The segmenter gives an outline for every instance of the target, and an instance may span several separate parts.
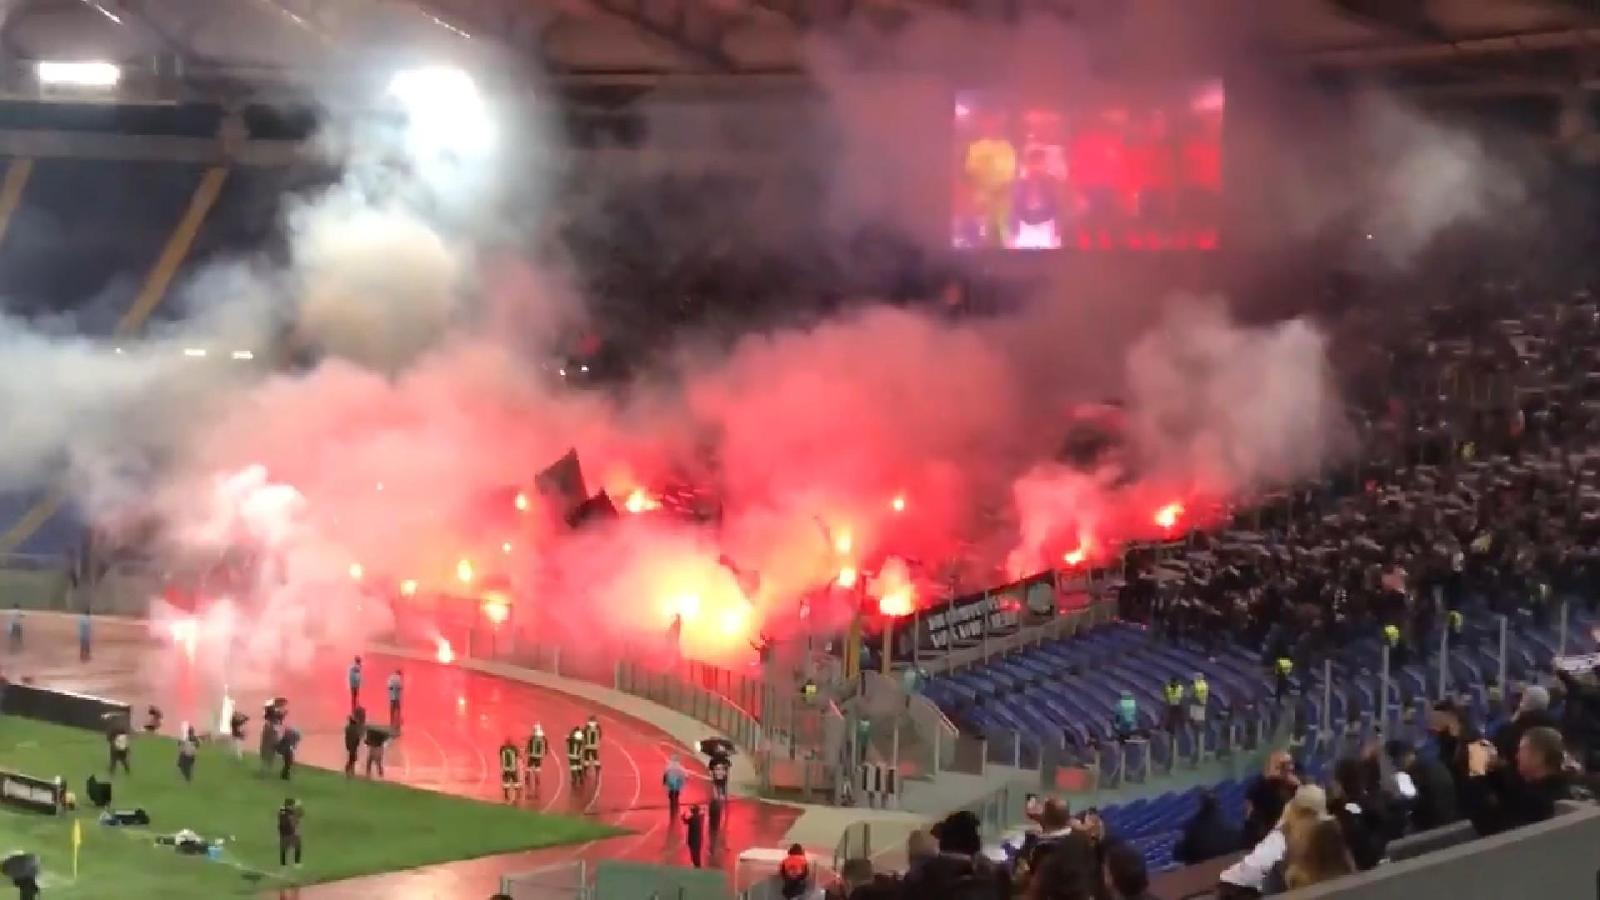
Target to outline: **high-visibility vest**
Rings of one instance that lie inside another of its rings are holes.
[[[791,854],[786,856],[780,866],[780,872],[785,879],[794,882],[802,881],[807,877],[809,866],[805,856]]]
[[[531,735],[528,741],[527,748],[527,754],[530,759],[541,759],[546,755],[547,749],[547,744],[546,737],[541,734]]]
[[[1400,630],[1395,625],[1391,624],[1383,627],[1383,636],[1390,647],[1396,646],[1400,639]]]
[[[1209,693],[1209,686],[1204,678],[1194,680],[1192,689],[1196,702],[1201,705],[1207,704]]]
[[[1166,702],[1170,705],[1178,705],[1182,701],[1184,692],[1182,686],[1174,683],[1170,683],[1164,687]]]
[[[1464,616],[1459,611],[1453,610],[1448,613],[1449,626],[1452,631],[1458,633],[1462,631],[1464,624]]]
[[[1287,677],[1291,672],[1293,667],[1293,661],[1287,657],[1281,657],[1277,659],[1277,666],[1279,675]]]
[[[503,772],[515,772],[518,767],[518,759],[517,750],[513,745],[507,744],[500,747],[500,759]]]

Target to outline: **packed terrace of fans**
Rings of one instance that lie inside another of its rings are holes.
[[[1119,604],[1123,623],[931,679],[922,689],[968,731],[1060,748],[1113,770],[1142,752],[1198,758],[1227,745],[1228,723],[1259,715],[1290,738],[1291,753],[1273,753],[1263,774],[1075,815],[1064,799],[1030,804],[1034,827],[997,841],[980,837],[971,813],[959,813],[909,844],[910,870],[902,876],[875,874],[861,860],[845,867],[842,897],[1143,897],[1154,873],[1223,858],[1233,859],[1214,884],[1219,897],[1252,896],[1309,886],[1382,864],[1394,840],[1463,820],[1484,836],[1552,818],[1558,799],[1589,799],[1592,773],[1600,770],[1600,695],[1589,654],[1595,650],[1600,472],[1593,368],[1600,351],[1600,308],[1582,288],[1549,294],[1502,283],[1484,287],[1474,301],[1417,316],[1415,329],[1391,331],[1371,395],[1360,454],[1319,483],[1296,486],[1237,516],[1230,526],[1128,558]]]

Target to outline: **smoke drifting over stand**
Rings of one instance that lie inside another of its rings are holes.
[[[569,390],[529,348],[524,333],[574,318],[570,280],[530,260],[504,261],[505,222],[464,224],[449,165],[394,165],[416,149],[402,137],[350,127],[357,145],[341,184],[296,203],[285,221],[291,270],[265,277],[235,262],[226,278],[191,278],[190,303],[203,314],[170,337],[125,342],[124,352],[10,323],[0,333],[0,367],[30,390],[0,393],[0,413],[19,426],[0,454],[0,479],[15,487],[55,475],[66,457],[69,488],[107,521],[155,520],[167,570],[204,569],[243,546],[250,561],[205,616],[167,608],[168,622],[222,682],[267,684],[275,671],[304,664],[315,647],[352,651],[408,616],[432,616],[440,594],[471,612],[486,591],[510,593],[513,626],[538,609],[563,611],[576,640],[651,638],[682,622],[684,652],[722,660],[741,656],[766,623],[794,623],[806,598],[860,589],[892,610],[935,601],[953,585],[982,588],[1006,577],[1109,558],[1121,541],[1187,528],[1193,511],[1314,474],[1347,440],[1342,408],[1317,325],[1303,318],[1249,325],[1231,318],[1224,298],[1118,292],[1114,281],[1054,275],[1016,312],[968,321],[868,304],[809,326],[748,335],[722,350],[687,340],[667,364],[610,393]],[[1110,73],[1038,39],[1037,23],[990,27],[1011,59],[963,59],[959,70],[931,65],[926,47],[947,46],[957,25],[941,18],[895,45],[912,77],[857,72],[838,46],[819,45],[817,79],[830,95],[828,128],[847,150],[817,163],[837,166],[830,208],[842,231],[884,215],[914,237],[945,228],[929,192],[945,183],[949,147],[925,142],[904,110],[948,109],[949,92],[986,75],[1015,89],[1042,70],[1089,79],[1097,92],[1158,79],[1165,71]],[[1494,204],[1420,203],[1440,184],[1414,160],[1446,157],[1445,187],[1468,185],[1492,164],[1469,137],[1426,125],[1396,107],[1374,125],[1403,148],[1381,201],[1408,210],[1394,226],[1398,248],[1422,248],[1439,229],[1485,214]],[[240,378],[198,374],[176,348],[204,333],[204,311],[240,302],[268,307],[242,321],[289,321],[297,338],[324,353],[310,369]],[[626,508],[620,519],[569,535],[531,480],[570,447],[579,451],[587,480]],[[1125,446],[1118,463],[1074,467],[1057,458],[1075,406],[1120,398]],[[655,490],[686,479],[719,498],[720,525],[649,513]],[[137,483],[123,479],[130,447],[144,460],[151,432],[161,435],[160,465]],[[807,605],[807,624],[836,627],[841,617]],[[1289,156],[1305,142],[1288,131],[1276,136]],[[1347,196],[1348,184],[1329,184],[1317,201]],[[492,266],[482,260],[486,233],[499,245]],[[1093,33],[1067,32],[1074,46],[1093,46]],[[1219,256],[1218,265],[1247,267],[1249,259]]]

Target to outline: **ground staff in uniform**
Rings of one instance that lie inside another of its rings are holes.
[[[575,726],[569,734],[567,741],[567,752],[570,782],[574,788],[580,786],[584,783],[585,773],[583,763],[584,747],[585,743],[583,730]]]
[[[520,775],[517,749],[511,738],[507,737],[499,750],[504,799],[508,802],[513,802],[519,792],[520,782]]]
[[[539,783],[543,760],[547,752],[547,740],[540,724],[536,723],[526,745],[526,784],[530,789],[537,790]]]
[[[593,772],[598,781],[600,774],[600,754],[601,728],[595,716],[591,715],[583,728],[583,762],[585,769]]]

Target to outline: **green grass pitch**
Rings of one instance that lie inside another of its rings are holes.
[[[345,778],[343,773],[298,766],[291,783],[258,774],[259,759],[249,754],[240,762],[223,745],[202,745],[193,783],[184,783],[177,770],[175,741],[138,734],[132,745],[132,777],[119,773],[114,782],[113,808],[143,807],[153,819],[149,829],[111,828],[97,824],[98,811],[88,807],[82,785],[90,773],[105,777],[107,742],[97,733],[6,716],[0,718],[0,767],[38,777],[62,776],[79,801],[77,811],[57,818],[0,806],[0,855],[23,850],[39,854],[43,865],[42,894],[51,900],[190,900],[256,896],[282,886],[314,883],[506,852],[582,842],[619,833],[616,829],[579,818],[547,815],[388,783]],[[304,867],[284,869],[277,864],[276,810],[288,795],[304,804]],[[172,847],[156,846],[154,838],[183,828],[228,841],[221,861],[177,854]],[[72,819],[83,822],[77,878],[72,878]]]

